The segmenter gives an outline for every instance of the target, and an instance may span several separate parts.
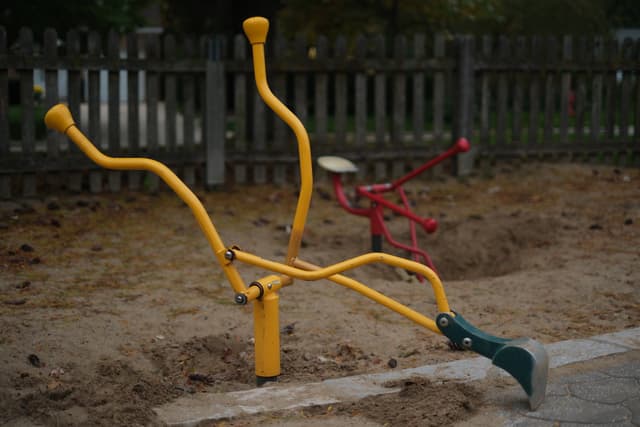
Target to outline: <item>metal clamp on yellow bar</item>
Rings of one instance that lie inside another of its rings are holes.
[[[234,298],[235,304],[244,305],[251,301],[257,300],[263,297],[265,293],[276,292],[284,285],[280,277],[276,275],[271,275],[253,282],[249,286],[245,292],[237,293]]]

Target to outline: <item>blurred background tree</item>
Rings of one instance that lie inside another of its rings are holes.
[[[206,33],[224,34],[229,36],[242,33],[242,22],[247,18],[253,16],[264,16],[271,21],[271,31],[275,29],[277,12],[282,8],[281,0],[212,0],[203,2],[199,0],[158,0],[161,9],[162,25],[167,31],[175,33],[208,34]]]
[[[193,0],[10,0],[0,7],[0,24],[6,28],[10,40],[14,40],[21,25],[30,26],[34,31],[37,40],[45,27],[54,27],[62,34],[71,28],[83,27],[103,32],[110,28],[126,31],[145,25],[158,26],[169,32],[199,34],[214,33],[231,35],[241,33],[241,22],[249,16],[261,15],[271,19],[273,33],[277,31],[289,36],[300,33],[312,36],[322,33],[329,36],[380,33],[389,35],[401,33],[432,32],[485,34],[608,34],[620,27],[640,27],[640,8],[637,0],[368,0],[213,0],[205,2]],[[145,17],[150,17],[154,22],[145,22]]]
[[[71,28],[82,28],[104,32],[111,28],[121,31],[128,31],[145,24],[142,12],[155,0],[65,0],[61,1],[49,0],[10,0],[0,5],[0,26],[4,26],[7,32],[8,40],[12,41],[16,40],[20,27],[25,26],[31,28],[34,32],[34,40],[41,40],[45,27],[55,28],[62,37]]]
[[[297,0],[284,0],[283,8],[278,15],[281,30],[290,35],[301,32],[311,35],[318,33],[329,35],[362,33],[366,34],[381,33],[390,34],[424,32],[472,33],[477,34],[537,34],[541,35],[560,34],[606,34],[621,26],[640,27],[640,8],[637,0],[432,0],[321,0],[317,1]]]

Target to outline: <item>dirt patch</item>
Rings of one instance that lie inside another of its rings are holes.
[[[153,194],[66,195],[0,203],[0,421],[68,425],[148,425],[158,422],[151,408],[183,395],[254,388],[252,307],[234,305],[232,292],[188,209],[172,193]],[[601,166],[533,164],[498,171],[496,176],[416,181],[406,188],[416,213],[438,219],[441,228],[433,235],[419,234],[420,245],[430,253],[443,280],[450,305],[470,322],[492,334],[512,337],[530,336],[546,343],[640,326],[640,249],[640,171]],[[374,373],[472,357],[471,353],[450,351],[446,340],[353,292],[324,280],[312,284],[301,281],[280,291],[282,382],[298,383],[362,373]],[[198,194],[226,243],[275,261],[283,260],[298,193],[294,187],[255,186]],[[301,259],[325,266],[369,251],[368,220],[344,213],[331,195],[329,183],[319,184],[305,231]],[[346,272],[349,276],[432,318],[436,315],[432,290],[403,271],[377,264]],[[405,404],[408,413],[443,422],[440,405],[420,407],[420,399],[392,395],[378,402],[380,411],[411,425],[396,408]],[[385,419],[366,419],[366,413],[376,411],[354,404],[354,417],[348,405],[322,419],[329,425],[339,425],[346,419],[358,419],[357,425],[385,424]],[[447,383],[461,395],[451,410],[453,418],[467,414],[463,399],[480,406],[470,391]],[[408,238],[406,220],[389,215],[391,233],[400,240]],[[246,283],[269,273],[249,266],[238,267]],[[434,393],[440,384],[415,383],[406,389]],[[242,425],[254,425],[251,420],[236,420]],[[406,255],[385,246],[390,253]]]
[[[386,384],[390,387],[401,387],[400,393],[366,398],[356,402],[338,405],[335,410],[337,415],[362,416],[382,425],[402,425],[410,427],[423,426],[427,427],[446,426],[473,416],[480,406],[482,400],[481,393],[469,384],[453,383],[445,383],[435,384],[425,378],[414,378],[398,383]]]

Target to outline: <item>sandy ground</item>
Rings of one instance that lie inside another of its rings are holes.
[[[11,425],[147,425],[160,423],[151,408],[185,394],[253,388],[252,307],[235,306],[232,292],[188,208],[170,192],[158,194],[69,195],[0,203],[0,423]],[[418,236],[439,270],[451,307],[480,328],[497,335],[532,337],[546,343],[640,326],[640,170],[589,165],[527,164],[497,168],[492,176],[481,174],[462,180],[438,177],[413,182],[406,188],[418,214],[434,216],[441,224],[436,234]],[[326,281],[300,282],[281,290],[282,382],[299,383],[368,372],[377,372],[475,356],[449,348],[445,339],[346,289]],[[485,401],[486,390],[465,384],[435,384],[418,379],[405,383],[401,394],[286,414],[226,421],[226,425],[451,425],[476,416]],[[295,187],[246,186],[199,194],[226,244],[278,261],[283,259],[296,200]],[[318,183],[300,257],[322,266],[361,254],[369,249],[368,222],[340,210],[327,183]],[[378,265],[353,270],[348,275],[433,318],[437,312],[430,287],[400,270]],[[389,214],[388,222],[396,238],[408,238],[406,220]],[[242,277],[247,283],[269,273],[241,265]]]

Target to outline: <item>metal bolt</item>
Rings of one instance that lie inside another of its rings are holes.
[[[464,337],[462,341],[462,346],[467,349],[471,348],[472,344],[472,339],[468,337]]]
[[[235,303],[240,305],[244,305],[247,303],[247,299],[246,295],[238,293],[238,294],[235,295],[234,299]]]
[[[227,250],[224,255],[225,259],[232,261],[234,258],[234,252],[230,250]]]
[[[267,286],[268,289],[271,290],[273,286],[273,285],[272,283],[268,283]]]
[[[439,319],[438,320],[438,325],[443,328],[447,327],[449,324],[449,319],[446,317],[444,316]]]

